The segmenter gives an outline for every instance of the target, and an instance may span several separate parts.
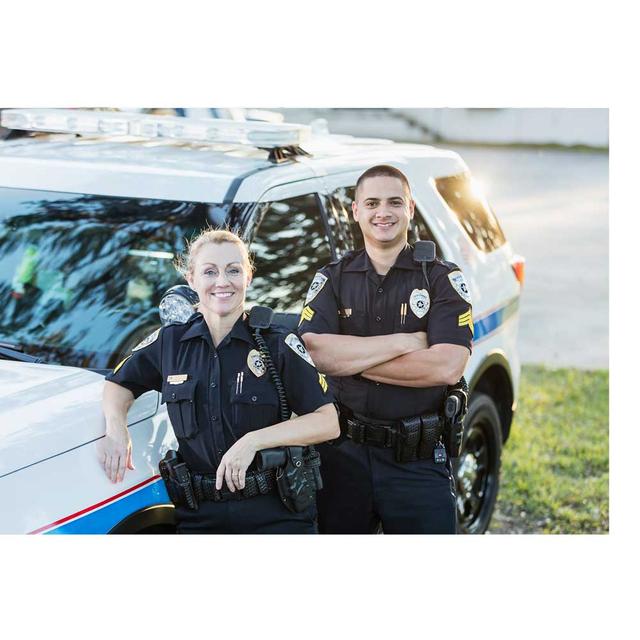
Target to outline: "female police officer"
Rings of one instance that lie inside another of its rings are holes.
[[[280,421],[278,391],[244,316],[245,293],[253,275],[247,249],[239,237],[225,230],[207,230],[192,243],[182,269],[187,281],[199,296],[198,312],[185,323],[165,326],[143,340],[106,380],[103,398],[107,437],[101,439],[98,452],[106,474],[114,482],[122,481],[126,469],[133,469],[131,444],[126,421],[127,412],[136,397],[149,390],[161,391],[179,444],[179,452],[193,478],[208,482],[205,499],[200,485],[198,510],[177,504],[176,515],[179,533],[316,533],[314,505],[298,513],[286,508],[274,487],[273,477],[256,478],[254,469],[247,471],[257,452],[278,447],[306,446],[336,437],[339,433],[337,414],[323,377],[319,375],[297,335],[275,326],[264,334],[270,356],[278,371],[288,404],[299,417]],[[250,479],[254,490],[245,499]]]

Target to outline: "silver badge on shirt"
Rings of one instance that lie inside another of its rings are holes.
[[[252,349],[249,353],[247,357],[247,364],[250,370],[256,377],[260,377],[265,374],[266,370],[266,366],[259,351]]]
[[[430,306],[430,299],[428,291],[425,289],[414,289],[411,294],[409,302],[409,305],[414,315],[421,319],[427,314]]]

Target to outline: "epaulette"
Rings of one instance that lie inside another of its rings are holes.
[[[342,257],[327,264],[322,269],[328,269],[333,271],[335,269],[343,268],[366,250],[362,249],[360,250],[351,250],[345,253]]]
[[[448,271],[454,270],[458,270],[459,268],[456,264],[448,261],[443,260],[442,258],[436,257],[434,263],[438,264],[441,266],[445,267]]]
[[[199,312],[196,312],[189,317],[189,319],[183,322],[178,321],[174,321],[166,323],[163,327],[176,326],[182,326],[189,325],[196,321],[201,319],[203,315]]]
[[[269,331],[273,333],[282,334],[287,334],[293,332],[293,330],[292,329],[281,324],[271,324],[268,330],[266,331]]]

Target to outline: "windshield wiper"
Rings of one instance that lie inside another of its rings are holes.
[[[45,363],[43,359],[39,358],[23,353],[21,346],[4,342],[0,342],[0,358],[22,362],[39,363]]]

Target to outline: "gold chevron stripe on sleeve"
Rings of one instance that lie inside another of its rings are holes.
[[[316,313],[309,306],[305,306],[301,314],[301,315],[298,327],[304,321],[310,321]]]
[[[114,374],[118,372],[118,371],[131,356],[132,355],[130,355],[126,357],[114,368],[113,372]]]
[[[326,377],[324,374],[318,373],[319,379],[319,383],[324,393],[326,393],[328,388],[328,385],[326,381]]]
[[[458,326],[462,327],[468,325],[470,329],[473,337],[474,333],[474,329],[471,310],[470,310],[458,316]]]

